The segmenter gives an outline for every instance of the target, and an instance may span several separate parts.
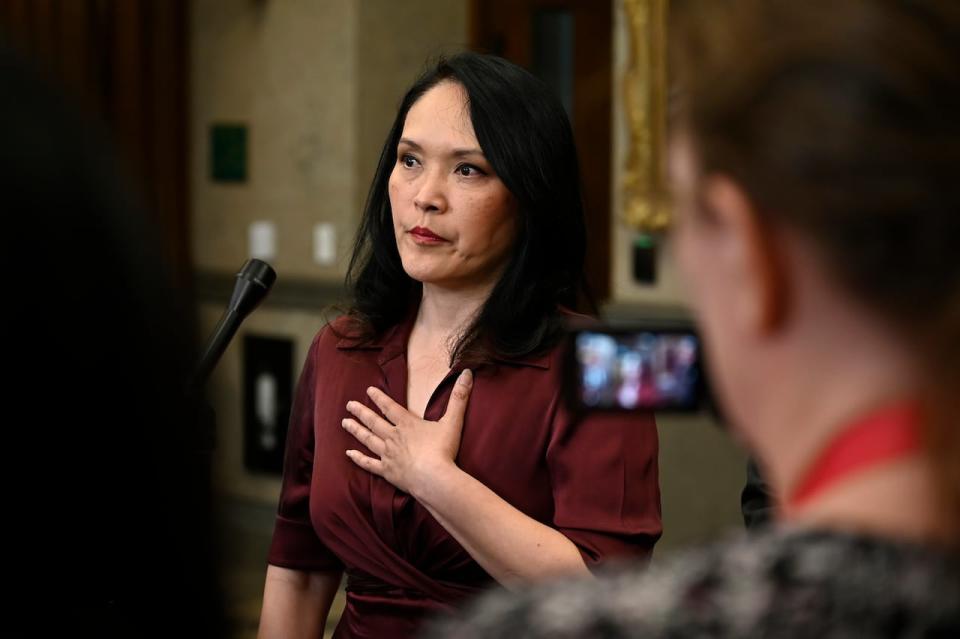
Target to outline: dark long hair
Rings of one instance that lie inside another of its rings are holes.
[[[485,54],[463,53],[440,61],[413,84],[401,101],[398,113],[386,140],[368,197],[347,275],[347,286],[353,297],[349,315],[353,320],[352,329],[360,339],[372,339],[402,319],[421,294],[421,284],[408,276],[402,266],[395,239],[387,182],[397,162],[397,147],[409,109],[426,92],[444,80],[461,84],[468,97],[472,123],[483,154],[519,205],[518,235],[508,265],[472,324],[461,334],[451,354],[454,361],[465,359],[485,361],[496,355],[515,357],[542,351],[558,340],[562,326],[557,306],[575,307],[583,282],[585,227],[576,150],[569,121],[563,107],[547,86],[523,69],[503,59]]]
[[[815,242],[830,273],[855,298],[893,325],[926,362],[929,418],[925,434],[946,510],[960,529],[960,235],[960,5],[936,0],[834,0],[830,2],[681,0],[671,5],[674,76],[680,83],[674,123],[692,138],[703,172],[723,172],[738,181],[767,219],[799,229]]]

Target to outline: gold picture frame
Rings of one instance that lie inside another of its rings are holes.
[[[670,226],[671,214],[665,195],[665,171],[664,162],[666,119],[666,17],[668,0],[622,0],[627,24],[628,52],[627,64],[622,78],[623,104],[629,138],[621,187],[623,197],[622,219],[627,226],[641,233],[661,233]]]

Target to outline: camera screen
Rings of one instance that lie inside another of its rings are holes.
[[[695,410],[699,404],[702,375],[700,367],[699,340],[695,334],[684,332],[641,331],[621,333],[582,331],[576,334],[575,346],[580,404],[586,408],[630,410]]]

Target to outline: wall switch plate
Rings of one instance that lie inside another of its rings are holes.
[[[336,260],[336,233],[335,226],[331,223],[319,223],[314,226],[313,243],[313,247],[314,261],[318,264],[326,266],[333,265]]]
[[[270,262],[274,260],[276,256],[276,234],[275,223],[268,221],[259,221],[251,224],[249,228],[249,257],[255,258]]]

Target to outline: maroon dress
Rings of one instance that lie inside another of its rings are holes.
[[[406,348],[413,322],[413,315],[374,343],[360,346],[324,327],[313,341],[296,391],[288,434],[282,491],[268,562],[276,566],[307,571],[345,570],[348,600],[334,637],[413,637],[427,614],[450,610],[470,596],[493,584],[493,580],[418,502],[386,481],[357,467],[344,453],[349,447],[373,455],[341,427],[347,401],[358,400],[376,409],[365,393],[367,386],[377,386],[405,407],[407,384]],[[577,546],[589,568],[613,557],[647,558],[662,531],[657,466],[658,439],[653,417],[595,415],[574,422],[561,396],[562,346],[543,355],[503,360],[474,369],[474,383],[465,418],[457,465],[527,515],[562,532]],[[432,421],[441,418],[460,369],[451,370],[427,403],[425,417]]]

